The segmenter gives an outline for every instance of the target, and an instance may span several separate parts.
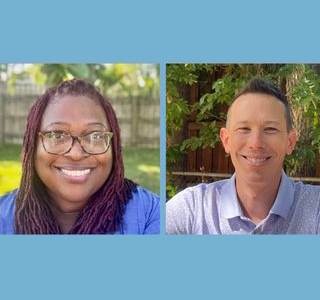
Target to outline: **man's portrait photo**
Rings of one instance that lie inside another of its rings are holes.
[[[167,64],[167,183],[166,234],[320,234],[320,165],[319,161],[320,127],[318,117],[320,110],[320,69],[318,65],[270,64],[230,65],[196,64]]]

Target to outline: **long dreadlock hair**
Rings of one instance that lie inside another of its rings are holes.
[[[37,145],[38,135],[40,128],[42,116],[50,101],[68,95],[77,96],[82,95],[94,100],[98,101],[105,112],[111,132],[113,132],[112,146],[113,156],[113,163],[111,173],[100,189],[90,197],[86,205],[82,210],[69,234],[98,234],[113,233],[119,229],[123,216],[126,203],[131,199],[132,192],[136,190],[136,184],[124,177],[124,171],[121,146],[119,125],[114,110],[108,101],[97,91],[93,85],[86,81],[81,79],[74,79],[64,82],[53,88],[47,90],[36,102],[31,109],[27,121],[27,125],[23,143],[22,156],[22,175],[20,187],[16,199],[15,222],[15,232],[18,234],[61,234],[62,232],[51,211],[49,204],[49,197],[45,185],[40,179],[35,170],[35,158]]]

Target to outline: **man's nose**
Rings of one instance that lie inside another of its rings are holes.
[[[261,149],[263,149],[265,147],[265,143],[264,136],[263,132],[259,130],[252,130],[250,137],[250,143],[249,147],[254,150]]]

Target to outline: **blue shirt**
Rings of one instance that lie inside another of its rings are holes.
[[[123,218],[123,223],[115,234],[160,234],[160,218],[159,197],[147,190],[137,186],[137,191],[133,193],[132,198],[127,204]],[[0,198],[0,234],[14,234],[14,221],[15,201],[14,201],[17,191],[11,193]]]
[[[229,179],[207,184],[201,184],[197,186],[186,189],[175,196],[167,203],[166,224],[166,229],[168,234],[320,234],[320,186],[305,185],[300,182],[295,182],[287,177],[283,171],[281,181],[275,201],[267,217],[256,225],[249,218],[245,217],[238,201],[235,184],[235,174]]]

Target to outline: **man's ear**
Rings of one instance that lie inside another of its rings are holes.
[[[229,144],[229,139],[228,130],[225,128],[221,128],[220,131],[220,138],[222,142],[226,153],[230,153]]]
[[[295,147],[297,140],[297,133],[296,129],[291,129],[293,130],[290,130],[288,137],[288,143],[287,152],[285,152],[289,155],[291,154]]]

